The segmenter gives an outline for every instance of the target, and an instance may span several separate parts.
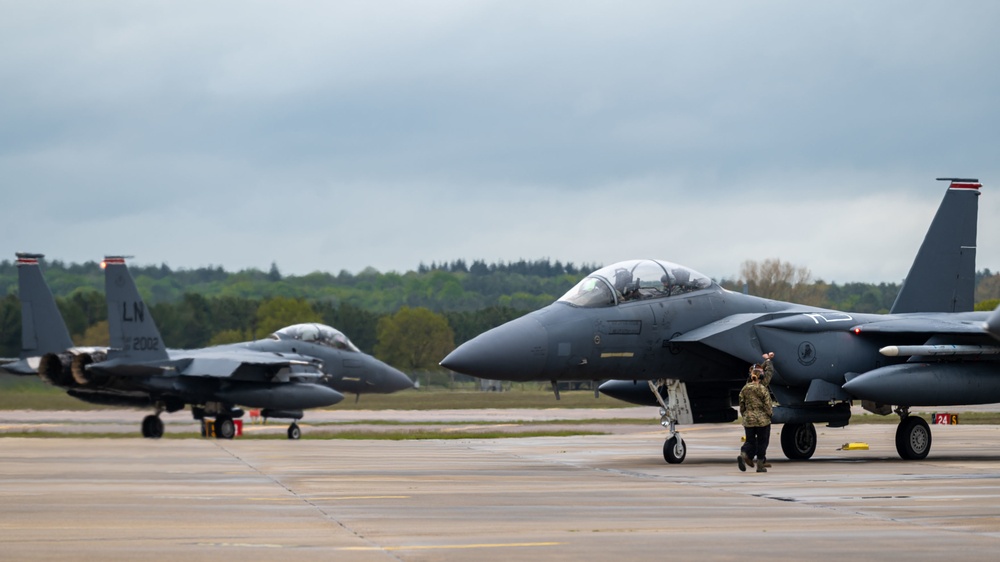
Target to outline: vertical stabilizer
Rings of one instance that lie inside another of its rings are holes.
[[[51,291],[44,278],[40,269],[39,260],[45,256],[41,254],[17,253],[16,265],[18,270],[19,292],[22,314],[22,345],[21,358],[37,357],[50,353],[59,353],[73,347],[73,342]]]
[[[144,302],[126,265],[124,257],[112,256],[105,258],[101,266],[105,268],[106,281],[105,285],[108,313],[110,340],[109,358],[126,358],[137,361],[155,361],[169,358],[164,344],[150,312]]]
[[[963,312],[972,311],[974,306],[975,262],[977,230],[978,200],[981,184],[975,179],[937,178],[951,182],[891,310],[890,313],[933,312]]]

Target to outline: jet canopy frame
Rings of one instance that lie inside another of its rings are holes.
[[[296,340],[341,350],[361,353],[345,334],[336,329],[326,325],[313,323],[304,323],[289,326],[274,332],[270,337],[276,340]]]
[[[609,307],[627,302],[675,296],[713,287],[714,283],[710,278],[688,267],[663,260],[646,259],[619,262],[602,268],[588,275],[558,300],[578,307],[591,308]]]

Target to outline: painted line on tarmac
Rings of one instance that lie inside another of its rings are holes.
[[[445,545],[411,545],[374,547],[343,547],[335,549],[341,551],[392,551],[415,550],[444,550],[467,549],[501,548],[534,547],[557,546],[565,544],[561,542],[538,542],[534,543],[494,543],[472,544],[463,545],[459,544]]]

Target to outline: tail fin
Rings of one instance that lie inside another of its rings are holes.
[[[972,311],[974,305],[975,263],[977,231],[978,200],[981,184],[975,179],[937,178],[951,182],[891,310],[890,313],[929,312],[963,312]]]
[[[41,254],[16,253],[19,285],[19,296],[22,308],[22,345],[21,358],[37,357],[50,353],[59,353],[73,347],[73,342],[52,293],[43,276],[39,264],[39,259],[45,257]]]
[[[154,361],[168,358],[168,354],[151,314],[141,297],[125,263],[125,258],[120,256],[109,256],[101,263],[105,270],[106,281],[105,285],[110,336],[109,358],[126,358],[137,361]]]

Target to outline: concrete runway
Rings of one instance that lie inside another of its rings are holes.
[[[811,462],[789,462],[780,454],[777,426],[772,434],[773,469],[765,474],[737,471],[735,458],[742,430],[738,425],[695,426],[683,432],[689,447],[686,463],[667,466],[660,455],[665,431],[649,426],[625,426],[606,436],[417,441],[141,439],[0,438],[0,560],[334,560],[633,560],[637,559],[782,560],[904,557],[919,560],[996,560],[1000,538],[1000,426],[932,426],[934,441],[929,459],[918,462],[899,461],[893,445],[894,425],[861,425],[838,429],[819,428],[819,449]],[[870,451],[836,451],[842,443],[867,441]]]

